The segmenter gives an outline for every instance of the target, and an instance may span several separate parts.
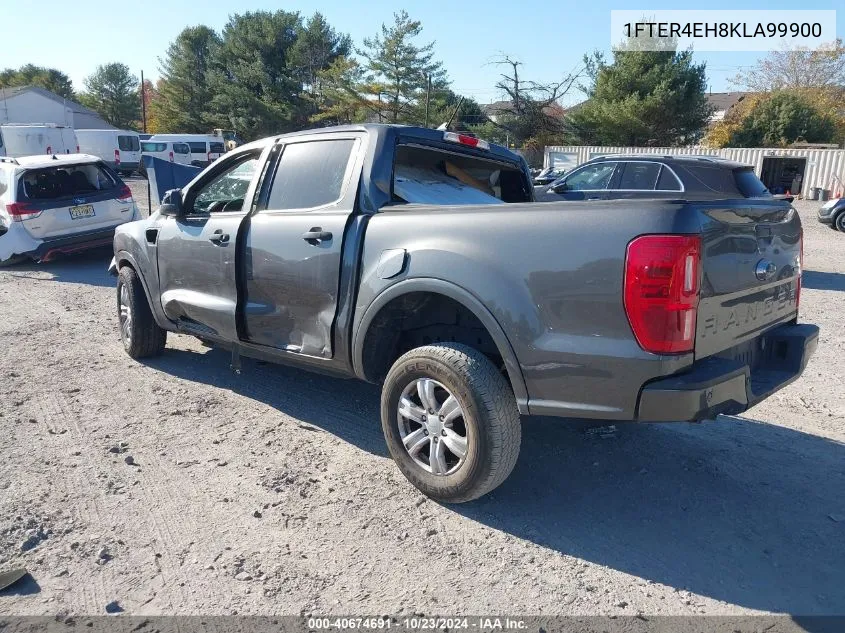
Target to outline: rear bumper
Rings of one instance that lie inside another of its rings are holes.
[[[725,358],[711,357],[695,363],[690,371],[649,383],[642,390],[639,401],[637,419],[643,421],[696,421],[713,418],[720,414],[734,414],[741,413],[797,379],[801,374],[817,346],[819,330],[817,326],[807,324],[779,326],[761,337],[762,359],[752,368],[742,362]]]
[[[28,254],[44,262],[48,262],[59,254],[67,254],[104,246],[112,244],[116,227],[109,228],[63,237],[43,241],[35,251]]]

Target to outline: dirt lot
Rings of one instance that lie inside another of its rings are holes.
[[[423,498],[408,485],[387,456],[378,423],[378,388],[246,360],[240,377],[229,372],[229,357],[188,337],[171,335],[165,356],[144,364],[124,355],[116,329],[114,282],[107,274],[108,250],[39,265],[23,265],[0,272],[0,570],[25,565],[32,578],[0,594],[0,612],[20,614],[102,614],[112,600],[130,614],[277,614],[322,613],[727,614],[777,611],[806,614],[845,614],[845,327],[845,236],[815,222],[816,203],[800,203],[806,229],[806,271],[800,318],[822,326],[821,344],[803,379],[742,416],[696,425],[623,426],[604,436],[556,419],[526,419],[520,460],[511,478],[492,495],[471,504],[446,508]],[[147,199],[135,181],[136,197]]]

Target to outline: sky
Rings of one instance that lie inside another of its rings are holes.
[[[30,2],[16,1],[12,11],[3,12],[4,32],[0,68],[17,67],[27,63],[58,68],[70,76],[78,90],[84,89],[84,79],[100,64],[117,61],[127,64],[135,75],[155,80],[159,75],[159,57],[163,56],[168,45],[185,26],[204,24],[221,31],[230,14],[260,9],[298,11],[305,17],[319,10],[337,30],[350,34],[357,46],[366,37],[376,34],[382,22],[392,22],[392,13],[404,7],[413,19],[421,21],[423,28],[420,43],[435,41],[436,58],[445,64],[454,91],[474,98],[481,103],[489,103],[504,97],[495,87],[503,68],[494,63],[504,53],[522,62],[521,77],[540,82],[559,81],[578,66],[584,54],[598,49],[610,52],[610,10],[615,9],[642,8],[644,14],[657,9],[793,9],[795,3],[779,0],[738,3],[713,0],[696,5],[679,2],[641,2],[634,5],[596,0],[585,2],[530,2],[494,0],[468,2],[431,0],[401,4],[385,0],[318,0],[314,1],[226,0],[148,0],[117,4],[88,0],[39,0]],[[751,67],[762,53],[723,52],[694,54],[696,61],[705,61],[711,92],[732,90],[728,80],[744,68]],[[583,100],[583,94],[575,89],[563,100],[565,106]],[[837,35],[845,35],[845,11],[837,12]],[[829,0],[801,8],[834,9],[839,2]]]

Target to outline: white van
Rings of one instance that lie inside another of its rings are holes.
[[[97,156],[113,169],[124,175],[128,175],[139,168],[141,154],[140,141],[138,133],[126,130],[110,129],[80,129],[75,131],[79,142],[80,152]]]
[[[191,156],[189,144],[183,142],[163,141],[146,140],[140,142],[141,155],[147,155],[171,162],[187,165],[191,165]],[[143,175],[146,171],[142,161],[139,170]]]
[[[79,152],[79,147],[74,128],[51,124],[5,124],[0,126],[0,156],[18,157],[47,154],[70,154]]]
[[[150,137],[149,141],[160,141],[181,142],[189,144],[191,155],[191,159],[190,164],[195,166],[204,167],[208,165],[226,152],[226,145],[223,137],[210,134],[157,134]]]

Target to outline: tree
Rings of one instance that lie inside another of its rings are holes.
[[[156,122],[157,130],[165,132],[203,133],[209,130],[209,110],[212,94],[209,84],[209,75],[212,61],[221,43],[218,34],[208,27],[201,25],[184,29],[169,46],[163,59],[160,59],[161,80],[158,88],[159,98],[154,100],[149,113]]]
[[[30,85],[41,87],[54,93],[61,97],[72,100],[76,98],[70,78],[65,74],[57,69],[38,66],[31,64],[27,64],[18,69],[7,68],[0,73],[0,87],[17,87]]]
[[[118,128],[124,129],[136,126],[140,115],[140,101],[137,77],[131,74],[129,67],[122,63],[115,62],[98,66],[94,73],[85,79],[86,92],[81,95],[80,99],[83,104],[99,113],[106,121]]]
[[[378,116],[378,110],[368,96],[361,93],[361,87],[364,83],[364,71],[355,59],[343,56],[336,59],[327,66],[318,72],[318,81],[321,87],[321,96],[319,104],[319,111],[312,115],[310,121],[327,124],[346,124],[366,121],[369,116]]]
[[[812,89],[823,88],[842,89],[845,84],[845,46],[842,39],[838,39],[831,45],[813,49],[804,48],[788,49],[771,52],[749,69],[736,75],[730,82],[743,89],[755,92],[767,92],[788,89]]]
[[[809,100],[793,92],[779,91],[759,100],[731,134],[727,144],[739,147],[786,146],[798,140],[809,142],[830,142],[834,140],[836,129],[836,121],[831,114],[818,111]]]
[[[495,64],[510,68],[502,74],[496,87],[508,97],[505,104],[500,106],[497,113],[497,124],[504,129],[509,140],[518,145],[522,145],[531,139],[548,144],[557,144],[564,140],[568,127],[559,102],[575,85],[584,72],[584,67],[576,67],[559,81],[548,83],[541,83],[520,77],[521,62],[504,54]]]
[[[291,51],[291,62],[311,104],[311,115],[317,112],[322,100],[320,74],[340,57],[348,56],[352,48],[351,38],[347,35],[338,33],[328,24],[323,15],[317,12],[303,25],[298,28],[296,39]]]
[[[582,143],[603,145],[660,146],[684,145],[696,142],[702,135],[711,113],[706,97],[705,64],[693,64],[691,51],[659,50],[643,50],[638,42],[629,42],[629,46],[614,51],[612,64],[607,64],[599,54],[585,60],[592,82],[586,89],[588,98],[570,118]]]
[[[274,12],[258,11],[232,16],[224,28],[218,53],[209,76],[209,85],[212,95],[209,120],[220,126],[234,129],[247,139],[293,130],[304,121],[301,93],[302,85],[292,64],[292,51],[301,22],[298,14],[279,10]]]
[[[382,23],[381,33],[363,40],[364,48],[358,52],[366,61],[366,69],[369,73],[368,84],[360,88],[362,93],[371,95],[371,101],[376,101],[370,107],[378,110],[381,117],[392,123],[421,123],[419,105],[427,89],[429,78],[434,89],[443,89],[447,87],[447,77],[441,63],[434,60],[434,42],[419,46],[412,41],[422,33],[421,23],[410,19],[408,13],[403,10],[394,14],[394,23],[389,27]]]

